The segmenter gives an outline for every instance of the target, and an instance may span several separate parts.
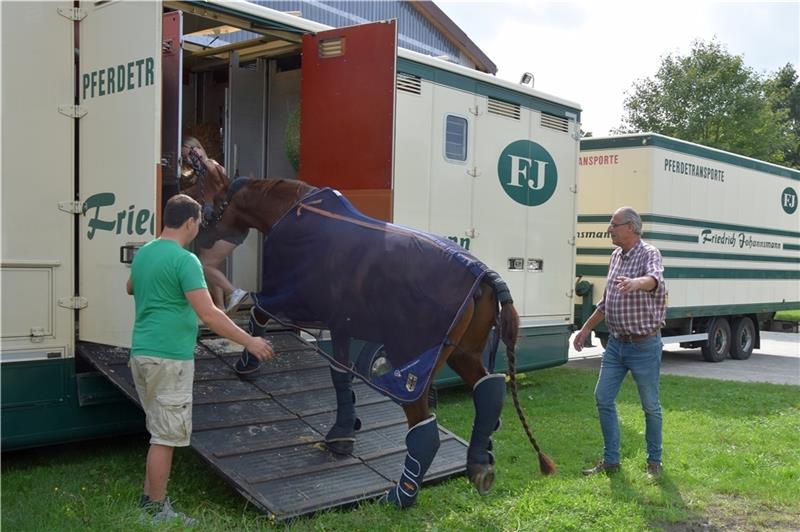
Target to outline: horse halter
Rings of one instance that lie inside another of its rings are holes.
[[[200,197],[204,199],[205,195],[204,185],[206,181],[207,168],[201,158],[196,152],[196,148],[190,147],[188,153],[189,162],[197,177],[197,183]],[[217,208],[216,200],[212,204],[212,211],[210,217],[202,216],[201,227],[206,228],[213,227],[220,221],[229,202],[226,197]]]

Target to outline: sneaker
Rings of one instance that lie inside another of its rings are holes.
[[[148,517],[154,523],[166,522],[176,520],[180,522],[183,526],[194,526],[197,522],[197,520],[181,512],[175,511],[169,498],[167,497],[163,502],[153,501],[147,502],[143,507],[143,512],[141,521]]]
[[[230,314],[236,311],[240,305],[248,295],[248,292],[242,289],[235,288],[231,294],[227,305],[225,309],[226,314]]]
[[[612,474],[617,472],[621,469],[619,464],[609,464],[602,461],[595,466],[591,468],[582,470],[582,474],[586,476],[592,475],[600,473]]]
[[[661,476],[663,469],[662,464],[657,462],[648,462],[646,468],[648,478],[655,479],[659,478]]]

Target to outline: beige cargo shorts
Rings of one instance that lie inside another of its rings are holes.
[[[174,447],[184,447],[189,445],[192,428],[192,391],[194,376],[194,360],[176,360],[150,356],[132,356],[129,363],[138,395],[146,416],[146,427],[151,436],[150,443]]]

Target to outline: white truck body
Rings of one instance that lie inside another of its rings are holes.
[[[84,341],[125,348],[130,345],[134,302],[124,291],[132,251],[159,234],[162,202],[175,191],[180,166],[177,153],[184,127],[201,121],[220,123],[228,173],[254,176],[297,177],[284,152],[283,135],[290,113],[301,104],[304,123],[315,118],[305,112],[312,102],[303,100],[306,59],[300,69],[302,46],[312,51],[331,28],[246,2],[102,2],[2,2],[2,336],[0,346],[3,380],[3,448],[36,444],[90,433],[91,420],[78,430],[64,410],[58,426],[31,428],[38,407],[77,407],[75,344]],[[502,275],[508,283],[523,320],[520,369],[552,366],[567,361],[567,343],[572,323],[576,168],[580,111],[579,105],[454,64],[403,50],[394,45],[383,82],[392,114],[386,131],[372,132],[369,122],[345,125],[366,135],[382,134],[391,142],[391,159],[386,161],[388,220],[455,239]],[[238,247],[226,268],[235,285],[252,290],[259,289],[261,237],[253,230],[245,243]],[[199,39],[229,25],[261,33],[260,38],[212,51],[197,44]],[[358,160],[363,156],[355,140],[342,148],[345,158]],[[331,186],[347,189],[347,178],[332,168]],[[313,145],[302,152],[302,166],[315,152]],[[336,33],[354,37],[359,25]],[[347,136],[334,132],[332,141],[345,142]],[[334,93],[321,93],[315,98],[336,98]],[[359,198],[362,190],[342,190]],[[463,148],[463,158],[450,153]]]
[[[714,320],[727,320],[733,331],[741,317],[749,317],[755,325],[777,310],[800,308],[800,213],[797,209],[797,193],[800,183],[799,171],[656,134],[639,134],[614,137],[582,139],[578,182],[577,277],[593,284],[592,304],[596,305],[603,296],[609,257],[613,247],[607,232],[608,222],[616,209],[625,205],[635,208],[643,218],[643,239],[659,248],[663,257],[668,295],[668,325],[662,332],[664,337],[690,345],[701,344]],[[752,343],[758,347],[757,331]]]

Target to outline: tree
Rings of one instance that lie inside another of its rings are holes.
[[[695,41],[688,56],[664,56],[655,77],[634,82],[632,92],[627,94],[624,104],[626,112],[618,132],[654,132],[760,159],[783,164],[790,139],[788,116],[776,103],[784,98],[783,86],[776,82],[773,102],[767,96],[766,82],[744,63],[742,57],[729,54],[718,42]]]
[[[776,72],[774,76],[765,82],[765,92],[774,112],[780,117],[784,117],[788,131],[788,139],[785,147],[783,164],[796,168],[800,168],[800,83],[797,72],[792,64],[788,63]]]

